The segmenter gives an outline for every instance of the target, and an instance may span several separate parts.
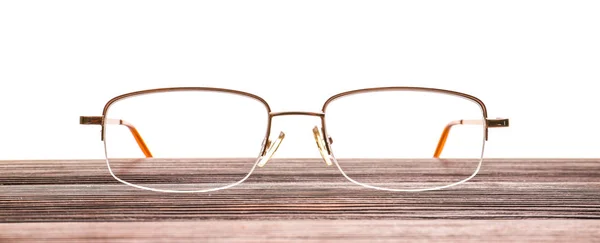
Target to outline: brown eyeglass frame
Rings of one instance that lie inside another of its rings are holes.
[[[332,150],[330,145],[333,141],[327,134],[325,114],[328,105],[335,100],[346,96],[371,92],[392,91],[410,91],[429,92],[447,94],[453,95],[471,100],[478,104],[482,110],[483,120],[472,120],[465,119],[461,120],[451,121],[445,126],[442,132],[432,158],[439,158],[443,150],[452,127],[459,125],[485,125],[485,140],[488,141],[488,128],[509,127],[509,119],[503,118],[491,119],[487,118],[487,109],[484,103],[476,97],[467,94],[454,91],[441,89],[420,87],[382,87],[359,89],[344,92],[335,95],[326,100],[320,112],[289,111],[283,112],[272,112],[268,103],[262,98],[253,94],[241,91],[221,88],[205,87],[171,87],[138,91],[124,94],[113,98],[107,102],[103,109],[102,116],[80,116],[80,124],[85,125],[101,125],[101,140],[104,141],[105,125],[110,124],[114,124],[126,126],[136,141],[140,149],[148,159],[153,157],[151,152],[138,130],[134,125],[124,120],[107,118],[106,115],[111,105],[119,100],[134,96],[156,93],[184,91],[204,91],[228,93],[252,98],[262,103],[266,108],[268,115],[267,128],[265,138],[265,142],[260,153],[263,157],[273,146],[276,151],[278,144],[274,145],[268,139],[271,134],[271,129],[272,119],[277,116],[299,115],[320,117],[321,121],[321,132],[317,128],[313,129],[321,154],[328,164],[331,164],[325,153],[332,155]],[[481,124],[484,120],[486,124]],[[281,139],[284,134],[280,134]],[[268,157],[272,155],[273,151]]]

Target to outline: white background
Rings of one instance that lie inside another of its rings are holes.
[[[597,85],[600,77],[600,2],[594,1],[324,1],[79,1],[1,1],[0,9],[0,159],[66,159],[103,158],[99,126],[78,126],[79,115],[100,115],[105,102],[116,95],[142,89],[172,86],[206,86],[230,88],[252,92],[268,100],[274,111],[295,110],[318,111],[326,97],[351,89],[378,86],[420,86],[450,89],[471,94],[480,98],[487,104],[490,117],[510,117],[511,128],[491,130],[485,157],[600,157],[600,97]],[[288,135],[275,157],[318,157],[318,152],[310,138],[313,118],[286,117],[278,119],[276,129],[285,131]]]

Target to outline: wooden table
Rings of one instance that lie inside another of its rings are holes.
[[[348,182],[334,166],[328,167],[318,159],[274,159],[265,167],[256,170],[247,181],[236,187],[216,192],[184,194],[160,193],[137,189],[118,182],[111,177],[103,160],[69,161],[0,161],[0,242],[45,241],[69,241],[113,242],[142,240],[162,242],[169,241],[242,241],[246,242],[267,241],[396,241],[400,240],[435,241],[600,241],[600,159],[485,159],[483,168],[476,177],[464,184],[443,190],[413,193],[384,192],[361,187]]]

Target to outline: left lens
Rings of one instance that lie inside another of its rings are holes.
[[[232,185],[245,179],[253,169],[262,147],[262,142],[265,137],[268,124],[268,110],[266,104],[255,98],[230,92],[189,90],[185,91],[150,92],[131,96],[112,102],[106,111],[104,138],[108,165],[115,178],[129,184],[147,189],[167,191],[195,191],[212,190]],[[147,151],[143,149],[145,144]]]

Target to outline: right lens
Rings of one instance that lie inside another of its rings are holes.
[[[111,172],[118,180],[141,188],[162,191],[200,191],[213,190],[233,185],[246,179],[254,168],[267,132],[268,122],[268,105],[258,98],[234,92],[205,90],[164,90],[144,92],[118,99],[111,103],[105,112],[104,137],[107,162]]]
[[[464,181],[472,177],[478,170],[481,162],[485,138],[485,122],[482,104],[476,98],[452,92],[438,90],[415,88],[389,88],[350,93],[333,98],[324,108],[327,135],[332,138],[331,149],[340,169],[348,179],[361,185],[378,189],[405,191],[429,190],[450,186]],[[443,150],[438,159],[433,157],[445,130],[449,131]]]

